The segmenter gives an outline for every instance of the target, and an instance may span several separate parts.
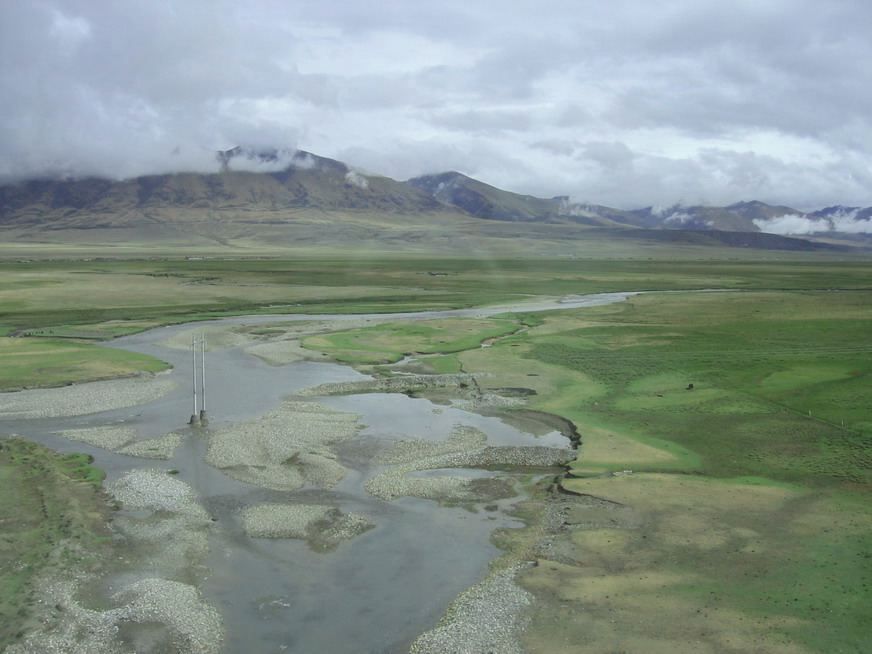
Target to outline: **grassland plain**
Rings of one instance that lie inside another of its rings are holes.
[[[166,369],[168,365],[152,357],[135,353],[95,347],[86,342],[54,339],[14,338],[0,338],[0,358],[4,364],[0,368],[0,389],[60,386],[76,382],[115,378],[143,371],[154,372]]]
[[[245,313],[318,313],[394,311],[503,303],[529,296],[624,290],[723,288],[742,292],[643,295],[604,308],[507,315],[470,326],[459,320],[428,331],[416,326],[392,333],[388,326],[332,337],[320,345],[354,346],[358,352],[449,351],[452,341],[474,348],[425,359],[438,372],[493,372],[483,386],[533,389],[527,406],[572,420],[583,437],[578,457],[562,487],[581,503],[555,538],[564,554],[557,562],[544,557],[521,580],[538,598],[526,645],[530,651],[857,652],[872,650],[863,608],[869,604],[870,462],[870,320],[872,267],[868,261],[825,258],[779,261],[404,258],[258,260],[39,262],[0,265],[0,323],[8,333],[97,337],[158,324]],[[527,327],[480,349],[477,343],[491,321],[500,330],[508,323]],[[586,496],[635,515],[634,520],[603,519],[603,508],[584,508]],[[33,338],[51,348],[78,341]],[[403,347],[389,348],[393,338],[407,338]],[[635,474],[600,477],[632,468]]]
[[[523,585],[537,596],[536,615],[524,641],[531,652],[739,652],[864,652],[872,648],[872,632],[864,615],[870,602],[872,513],[867,502],[872,483],[872,346],[872,293],[768,292],[636,296],[626,303],[591,309],[549,313],[543,323],[484,350],[464,352],[458,357],[465,371],[506,371],[482,384],[521,384],[520,369],[537,392],[529,406],[561,415],[575,422],[583,442],[563,488],[568,492],[604,499],[614,507],[631,507],[636,517],[631,526],[583,511],[567,519],[562,551],[574,565],[547,561],[522,576]],[[562,372],[548,375],[547,366]]]
[[[347,362],[374,363],[393,363],[402,359],[404,355],[415,354],[451,353],[476,348],[483,342],[510,334],[522,328],[522,323],[510,320],[478,319],[460,319],[456,318],[391,324],[310,337],[303,341],[304,347],[329,353],[336,360]]]
[[[536,392],[526,407],[566,417],[578,427],[583,443],[562,489],[580,502],[566,517],[555,548],[562,556],[540,558],[540,565],[521,575],[522,584],[537,597],[532,625],[524,639],[530,652],[864,652],[872,645],[872,633],[864,617],[869,601],[872,513],[867,502],[872,484],[872,326],[872,292],[760,291],[647,295],[600,308],[507,315],[528,327],[487,347],[422,360],[435,371],[491,372],[494,376],[478,379],[482,388],[530,388]],[[392,330],[384,326],[335,336],[323,345],[343,344],[352,334],[357,348],[383,347]],[[632,512],[632,520],[618,517],[625,508]],[[503,542],[524,542],[517,534]]]
[[[680,253],[685,259],[602,259],[494,257],[446,257],[366,254],[350,258],[331,251],[321,256],[296,252],[293,259],[225,258],[106,260],[19,260],[0,262],[0,338],[10,335],[99,340],[147,329],[157,325],[253,313],[356,313],[458,308],[515,301],[522,297],[630,290],[727,288],[746,289],[869,289],[872,264],[865,258],[799,257],[791,253],[780,253],[784,261],[711,259],[715,256],[735,256],[735,250],[721,251],[699,248]],[[35,370],[52,365],[52,360],[69,354],[61,342],[43,342],[40,355],[31,358],[18,354],[21,364]],[[132,360],[114,370],[103,367],[90,373],[91,378],[128,374]],[[146,250],[125,254],[155,257],[166,252]],[[108,361],[83,342],[82,346],[94,360]],[[57,256],[82,255],[83,250],[57,250]],[[49,384],[61,383],[63,372],[45,377]],[[20,248],[2,250],[7,257],[21,254]],[[22,386],[13,379],[2,382],[1,387]],[[69,378],[83,381],[89,377],[84,373]]]

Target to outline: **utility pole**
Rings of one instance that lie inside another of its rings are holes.
[[[201,386],[202,394],[201,409],[199,415],[201,424],[209,423],[206,411],[206,387],[205,364],[206,339],[204,333],[201,333],[200,343],[201,351]]]
[[[198,411],[197,371],[197,365],[196,348],[197,344],[196,337],[192,334],[191,346],[192,358],[192,378],[193,400],[193,412],[188,423],[193,426],[199,424],[200,420],[200,415]]]

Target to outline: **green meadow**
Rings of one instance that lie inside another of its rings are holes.
[[[562,486],[570,491],[633,507],[639,521],[632,527],[573,531],[565,549],[585,565],[535,568],[524,582],[549,610],[573,601],[586,609],[582,618],[543,612],[525,639],[531,651],[600,652],[607,646],[630,651],[689,651],[860,652],[870,648],[872,633],[864,618],[869,599],[872,463],[872,292],[763,291],[759,292],[636,295],[629,302],[590,309],[549,313],[542,324],[482,351],[460,354],[466,370],[486,369],[488,356],[500,359],[500,371],[551,365],[560,372],[531,404],[571,419],[582,436],[578,456]],[[610,471],[633,473],[601,477]]]
[[[149,258],[121,260],[90,259],[0,261],[0,337],[25,335],[47,339],[40,348],[45,355],[26,364],[33,370],[54,368],[54,348],[58,359],[68,357],[70,348],[59,340],[79,340],[82,345],[166,324],[256,313],[297,313],[320,314],[390,312],[462,308],[512,302],[544,296],[630,290],[673,290],[719,288],[761,290],[868,289],[871,264],[861,257],[801,257],[793,253],[779,253],[780,260],[766,260],[762,252],[747,252],[744,260],[729,259],[736,251],[698,248],[682,253],[683,259],[668,261],[658,249],[651,258],[525,258],[500,256],[450,257],[363,254],[349,258],[330,251],[319,257],[305,252],[286,259],[251,257],[179,259],[148,251]],[[99,366],[68,366],[71,382],[130,373],[127,363],[113,372]],[[0,382],[6,388],[32,384],[18,368]],[[44,376],[46,386],[63,383],[63,369]],[[403,348],[382,345],[387,361]],[[106,354],[91,348],[93,360],[106,362]],[[74,256],[75,251],[58,250],[57,255]],[[4,250],[7,257],[22,253]],[[436,364],[450,369],[450,361]]]
[[[71,383],[121,377],[141,371],[155,372],[169,368],[167,364],[147,355],[100,347],[84,342],[51,338],[7,338],[0,338],[0,388],[17,388],[61,386]]]
[[[304,347],[326,352],[338,361],[365,363],[394,363],[409,355],[459,352],[477,347],[483,342],[510,334],[521,328],[521,323],[509,320],[463,319],[457,318],[410,322],[404,322],[310,337],[303,341]]]
[[[597,389],[587,401],[569,400],[564,407],[577,422],[676,443],[702,457],[701,471],[716,476],[762,475],[781,480],[825,483],[834,478],[858,484],[869,484],[869,447],[872,428],[869,400],[872,394],[871,292],[758,292],[634,296],[629,302],[583,311],[582,326],[537,336],[537,329],[516,337],[526,351],[523,356],[585,375]],[[586,460],[579,463],[588,468],[596,461]]]

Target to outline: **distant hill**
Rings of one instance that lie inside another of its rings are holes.
[[[839,249],[844,250],[849,248],[832,244],[783,236],[760,232],[740,232],[709,230],[705,231],[676,229],[663,230],[641,228],[633,231],[622,230],[612,233],[615,238],[629,238],[679,244],[774,250],[811,252]]]
[[[750,201],[723,207],[674,207],[627,211],[591,204],[572,203],[568,197],[540,198],[505,191],[454,171],[417,177],[404,182],[356,170],[339,161],[296,150],[234,148],[216,154],[216,172],[154,175],[119,181],[96,178],[27,181],[0,187],[0,238],[7,242],[87,244],[155,242],[196,246],[211,242],[234,247],[254,247],[265,244],[286,247],[382,247],[406,249],[452,248],[452,239],[464,238],[466,247],[498,241],[501,247],[520,248],[529,243],[557,243],[563,249],[571,249],[571,243],[607,238],[623,241],[690,243],[705,246],[806,250],[838,246],[838,226],[864,225],[872,210],[832,207],[812,215]],[[835,236],[836,244],[809,245],[807,240],[784,237],[793,226],[808,232],[810,224],[816,235]],[[760,234],[773,224],[783,234],[777,239]],[[866,245],[859,229],[851,234],[854,244]],[[760,237],[722,236],[714,233],[756,234]],[[690,232],[707,232],[707,237],[692,236]]]
[[[546,199],[504,191],[457,172],[447,172],[441,174],[421,176],[407,180],[409,184],[427,191],[437,199],[475,217],[488,220],[559,223],[595,226],[611,226],[626,224],[637,226],[645,223],[633,213],[596,205],[572,203],[567,195]]]
[[[810,214],[785,206],[775,206],[756,201],[747,201],[722,207],[696,206],[651,207],[634,212],[650,226],[657,226],[668,229],[714,230],[731,232],[761,232],[806,238],[864,242],[872,238],[872,208],[863,209],[854,207],[833,206]]]
[[[140,177],[118,182],[94,178],[75,180],[35,180],[12,186],[0,187],[0,223],[4,227],[40,226],[48,229],[67,228],[121,227],[148,220],[168,209],[198,210],[246,215],[256,222],[255,214],[273,214],[279,211],[312,208],[322,210],[349,209],[389,213],[406,212],[419,213],[442,209],[443,205],[430,195],[407,184],[384,177],[367,177],[353,171],[341,162],[298,151],[292,157],[290,165],[280,171],[265,173],[226,170],[212,174],[181,173]]]

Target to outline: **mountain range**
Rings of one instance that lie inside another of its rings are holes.
[[[721,207],[697,206],[650,207],[631,211],[573,202],[567,197],[539,198],[503,190],[454,171],[400,181],[356,169],[338,161],[297,150],[253,150],[240,147],[217,153],[216,172],[152,175],[119,181],[97,178],[31,180],[0,186],[0,236],[5,242],[87,244],[139,242],[198,245],[213,243],[234,247],[254,247],[260,244],[291,247],[303,246],[433,249],[455,248],[458,237],[470,248],[516,239],[526,243],[559,243],[569,248],[573,242],[608,239],[789,250],[837,249],[847,247],[872,247],[872,208],[834,206],[812,213],[751,201]]]

